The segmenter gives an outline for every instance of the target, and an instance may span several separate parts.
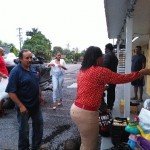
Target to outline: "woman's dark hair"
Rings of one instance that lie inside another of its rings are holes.
[[[142,47],[141,49],[141,46],[136,46],[136,48],[138,48],[141,52]]]
[[[21,50],[19,53],[19,57],[18,55],[19,59],[21,59],[23,58],[23,54],[24,52],[28,52],[30,50],[26,49]]]
[[[91,67],[92,66],[97,66],[97,58],[101,57],[103,55],[101,49],[99,47],[91,46],[89,47],[88,47],[84,55],[84,56],[81,66],[81,70],[85,70]]]

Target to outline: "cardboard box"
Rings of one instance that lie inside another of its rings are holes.
[[[139,110],[138,111],[138,106],[130,106],[130,113],[134,114],[138,114]],[[124,105],[120,105],[120,113],[124,113]]]
[[[138,106],[130,106],[130,112],[134,114],[138,114]]]

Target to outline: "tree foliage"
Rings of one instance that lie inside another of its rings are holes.
[[[82,51],[81,52],[80,54],[82,58],[83,57],[86,51],[84,50]]]
[[[58,46],[54,46],[56,47],[53,47],[52,54],[52,56],[55,56],[59,51],[61,54],[65,54],[63,52],[63,48]]]
[[[28,31],[27,30],[26,35],[31,37],[32,38],[27,38],[27,40],[25,40],[22,48],[25,49],[29,49],[35,56],[39,56],[43,57],[47,60],[49,60],[51,57],[51,44],[50,40],[45,37],[46,36],[42,34],[40,30],[39,32],[38,29],[32,28],[32,31]]]
[[[13,45],[10,50],[10,52],[14,53],[16,57],[17,55],[18,57],[19,51],[20,50],[17,50]]]
[[[7,48],[11,51],[9,52],[13,52],[16,56],[18,56],[19,50],[17,50],[15,46],[13,45],[15,44],[9,43],[8,43],[0,41],[0,47],[3,47],[4,49]]]
[[[75,53],[74,56],[74,61],[78,61],[80,57],[80,54],[79,53]]]
[[[63,52],[64,55],[68,55],[70,52],[70,50],[68,49],[64,49]]]
[[[32,31],[28,31],[26,32],[26,36],[31,36],[32,37],[34,35],[39,33],[40,35],[41,33],[42,32],[37,30],[39,29],[35,28],[32,28]]]

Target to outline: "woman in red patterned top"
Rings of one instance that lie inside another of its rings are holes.
[[[0,76],[4,78],[7,78],[8,74],[8,71],[7,70],[6,65],[3,58],[4,52],[4,50],[1,46],[0,48]]]
[[[75,102],[72,104],[70,112],[72,120],[74,121],[78,128],[80,133],[81,139],[81,145],[80,150],[97,150],[98,146],[98,142],[99,126],[98,119],[99,115],[98,110],[101,104],[103,94],[105,89],[105,85],[108,84],[118,84],[130,82],[139,78],[145,75],[150,75],[150,69],[143,69],[137,72],[133,72],[129,74],[120,74],[113,72],[110,70],[100,66],[103,66],[103,56],[102,52],[99,47],[90,46],[86,51],[84,57],[78,76],[77,81],[77,94]]]

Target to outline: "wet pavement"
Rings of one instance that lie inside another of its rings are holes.
[[[47,91],[43,92],[44,98],[45,98],[45,102],[43,106],[42,107],[43,116],[44,120],[44,129],[43,142],[43,146],[48,150],[63,150],[64,144],[65,141],[69,139],[75,139],[79,141],[79,133],[75,125],[72,121],[70,117],[69,110],[70,112],[70,107],[74,100],[76,95],[76,86],[74,86],[76,82],[76,75],[80,67],[80,64],[71,64],[67,65],[68,70],[66,72],[64,81],[63,92],[64,93],[63,106],[59,106],[56,110],[54,110],[50,107],[52,103],[52,91]],[[18,125],[16,117],[16,113],[14,109],[10,109],[12,110],[7,110],[7,115],[0,118],[0,150],[17,150],[18,136]],[[32,123],[30,119],[29,121],[30,127],[30,136],[31,138],[32,126],[31,128]]]
[[[63,150],[63,146],[64,142],[68,139],[72,139],[77,138],[78,140],[79,135],[78,131],[75,125],[72,121],[69,114],[70,107],[73,102],[75,98],[76,92],[76,88],[67,88],[67,86],[69,86],[76,82],[76,75],[80,67],[80,64],[69,64],[71,65],[67,65],[68,69],[66,72],[63,89],[64,97],[63,102],[63,106],[59,106],[56,110],[53,110],[50,106],[52,102],[52,93],[51,91],[47,91],[43,92],[44,98],[45,98],[45,102],[43,106],[42,107],[43,116],[44,120],[44,128],[43,143],[44,147],[48,150]],[[12,110],[7,110],[7,115],[0,118],[0,150],[17,150],[18,136],[18,125],[16,117],[16,113],[14,109],[10,109]],[[32,129],[31,124],[31,120],[29,120],[30,128],[30,138],[31,136]]]

